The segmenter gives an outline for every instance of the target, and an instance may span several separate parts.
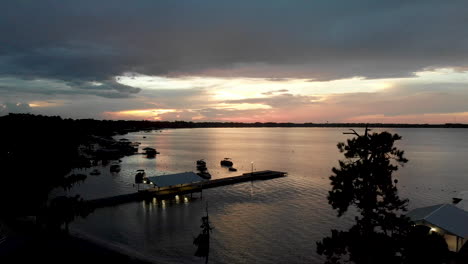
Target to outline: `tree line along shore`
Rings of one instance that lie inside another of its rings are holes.
[[[203,122],[181,121],[161,121],[139,120],[108,120],[86,119],[78,119],[62,118],[59,116],[47,116],[27,114],[11,114],[0,117],[0,123],[5,123],[6,126],[10,121],[21,122],[29,122],[34,119],[39,121],[43,119],[63,120],[65,122],[72,123],[88,129],[96,133],[109,135],[116,133],[123,134],[136,131],[161,129],[168,128],[193,128],[242,127],[338,127],[336,128],[345,127],[396,128],[468,128],[468,124],[460,123],[429,124],[421,123],[408,124],[404,123],[328,123],[315,123],[309,122],[303,123],[281,122],[256,122],[252,123],[238,122]]]

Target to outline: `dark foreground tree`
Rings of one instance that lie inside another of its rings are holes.
[[[403,214],[406,209],[408,200],[399,198],[397,190],[397,181],[391,174],[408,161],[404,156],[404,152],[393,145],[402,138],[398,135],[386,132],[372,133],[366,128],[364,135],[360,135],[356,132],[348,133],[357,136],[344,143],[338,143],[338,148],[344,155],[346,159],[339,161],[339,168],[332,168],[334,174],[330,177],[332,188],[328,196],[328,201],[337,212],[340,218],[351,206],[357,209],[359,215],[355,217],[356,224],[347,231],[332,230],[332,235],[317,243],[317,252],[327,258],[327,263],[345,263],[349,261],[356,263],[411,263],[409,256],[414,260],[415,249],[408,246],[408,242],[412,228],[411,222]],[[433,254],[443,254],[439,252]]]
[[[12,218],[24,216],[36,216],[37,221],[46,226],[59,226],[58,222],[67,223],[72,218],[71,211],[76,211],[78,207],[85,210],[78,214],[86,214],[91,210],[86,208],[77,197],[60,196],[55,202],[51,192],[58,188],[68,189],[76,183],[86,180],[86,175],[72,172],[74,168],[90,167],[90,161],[80,153],[80,146],[85,145],[89,140],[90,134],[73,120],[63,119],[59,117],[49,117],[18,114],[0,117],[1,130],[0,137],[3,141],[0,150],[0,162],[2,170],[0,177],[0,218]]]
[[[361,136],[355,132],[353,132],[357,137],[348,140],[347,144],[341,143],[337,145],[339,149],[344,155],[347,160],[339,161],[340,168],[332,168],[334,174],[330,178],[332,182],[332,191],[330,191],[328,199],[333,208],[338,210],[338,217],[345,213],[350,205],[355,205],[363,217],[369,216],[373,216],[377,213],[395,212],[399,210],[405,210],[408,200],[402,200],[398,197],[396,185],[397,181],[392,179],[392,173],[398,169],[398,165],[402,165],[408,161],[404,156],[404,151],[398,149],[394,146],[394,142],[402,138],[397,134],[391,134],[387,132],[369,134],[367,128],[365,134]]]

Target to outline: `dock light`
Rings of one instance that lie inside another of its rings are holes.
[[[431,228],[430,231],[433,232],[437,232],[437,229],[435,228]]]

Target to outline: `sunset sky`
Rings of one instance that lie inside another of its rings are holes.
[[[10,112],[55,115],[76,118],[155,120],[274,122],[297,122],[468,123],[468,1],[415,1],[330,1],[180,0],[79,0],[43,0],[39,1],[9,0],[0,2],[0,116]]]

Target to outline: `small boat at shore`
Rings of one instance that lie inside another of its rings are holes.
[[[222,165],[220,166],[232,167],[233,165],[233,163],[230,158],[223,158],[225,159],[221,160],[220,164]]]
[[[148,147],[147,147],[143,149],[148,158],[152,158],[156,156],[158,154],[160,154],[156,149]]]
[[[209,179],[211,178],[211,174],[209,173],[207,168],[206,166],[206,162],[202,159],[196,161],[197,170],[200,171],[196,174],[205,179]]]

